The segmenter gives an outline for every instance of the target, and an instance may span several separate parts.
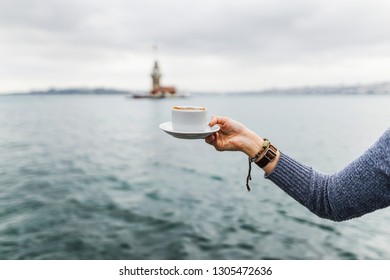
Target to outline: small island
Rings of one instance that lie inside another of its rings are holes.
[[[153,69],[151,74],[152,82],[152,87],[149,93],[148,94],[136,93],[131,96],[134,98],[149,98],[158,99],[163,98],[182,97],[186,97],[190,95],[188,94],[179,94],[174,86],[163,86],[160,84],[160,80],[162,75],[160,70],[159,65],[157,60],[155,60]]]

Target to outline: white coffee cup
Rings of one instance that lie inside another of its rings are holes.
[[[207,118],[207,108],[203,107],[195,106],[173,106],[172,109],[172,126],[173,130],[177,131],[186,132],[200,132],[204,131],[208,127]]]

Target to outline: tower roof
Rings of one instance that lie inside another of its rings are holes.
[[[154,63],[154,66],[152,72],[152,76],[161,76],[161,73],[159,67],[157,59]]]

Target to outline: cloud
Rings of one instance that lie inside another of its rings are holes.
[[[17,89],[58,85],[87,85],[147,88],[149,84],[149,73],[153,58],[151,45],[157,42],[159,46],[159,59],[163,61],[162,67],[172,80],[189,88],[201,90],[216,89],[220,90],[258,88],[278,85],[285,86],[318,82],[329,83],[380,80],[386,77],[382,72],[386,69],[390,52],[390,4],[384,0],[341,1],[273,0],[214,1],[172,0],[159,1],[155,0],[97,0],[69,1],[47,0],[34,1],[22,0],[2,0],[0,4],[0,58],[5,66],[0,72],[2,82],[0,92]],[[357,71],[347,65],[356,63],[359,68],[359,61],[372,72]],[[256,83],[252,82],[260,75],[265,78]],[[294,71],[298,73],[291,82]]]

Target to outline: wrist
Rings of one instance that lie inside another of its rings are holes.
[[[253,158],[261,149],[264,141],[261,137],[252,131],[248,130],[246,134],[246,140],[244,144],[243,142],[243,150],[242,150],[249,158]]]

